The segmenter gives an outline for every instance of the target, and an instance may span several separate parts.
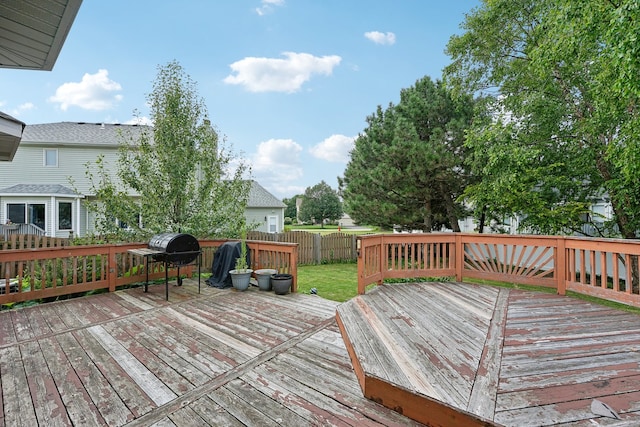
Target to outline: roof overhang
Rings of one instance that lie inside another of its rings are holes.
[[[25,125],[26,124],[4,113],[0,112],[0,161],[12,161],[21,139]]]
[[[14,1],[0,2],[0,67],[7,68],[37,70],[52,70],[83,0],[48,0],[28,1]]]
[[[7,68],[31,70],[52,70],[83,0],[40,0],[36,1],[14,0],[0,2],[0,68]],[[12,161],[21,139],[25,124],[19,120],[0,112],[0,161]]]

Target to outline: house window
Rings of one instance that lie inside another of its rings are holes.
[[[12,223],[19,224],[26,224],[26,215],[25,204],[7,204],[7,219],[10,219]]]
[[[46,209],[44,204],[27,204],[22,203],[18,204],[7,204],[7,218],[11,220],[13,223],[20,224],[32,224],[37,226],[44,231],[46,223],[45,214]]]
[[[58,230],[72,230],[72,202],[58,202]]]
[[[43,157],[44,161],[44,166],[51,167],[57,167],[58,165],[58,150],[56,149],[44,149]]]

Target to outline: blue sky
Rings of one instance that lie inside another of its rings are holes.
[[[348,161],[354,138],[366,128],[366,118],[379,106],[398,102],[400,90],[409,87],[425,75],[437,80],[450,59],[443,52],[451,34],[462,32],[459,27],[466,14],[479,4],[478,0],[432,1],[428,0],[192,0],[181,2],[162,0],[84,0],[52,72],[0,69],[0,109],[28,124],[60,122],[130,123],[135,109],[147,118],[146,95],[151,91],[158,67],[176,59],[197,84],[198,93],[204,100],[213,123],[235,152],[252,165],[252,177],[279,198],[290,197],[323,180],[335,189]]]

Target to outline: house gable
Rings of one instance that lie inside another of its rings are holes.
[[[249,225],[257,225],[256,231],[273,232],[280,232],[284,230],[284,213],[286,205],[254,180],[252,180],[247,203],[247,207],[245,213],[245,217]]]

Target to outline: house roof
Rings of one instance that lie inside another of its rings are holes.
[[[247,207],[252,208],[286,208],[286,205],[280,200],[270,193],[263,187],[259,184],[256,181],[252,180],[248,198]]]
[[[130,136],[136,139],[142,132],[151,127],[144,125],[132,125],[116,124],[73,122],[58,122],[54,123],[27,125],[24,130],[22,138],[22,143],[27,144],[46,144],[69,145],[81,144],[84,145],[110,145],[117,146],[121,136]]]
[[[16,152],[26,124],[18,120],[7,114],[0,112],[0,161],[11,161],[13,158]]]
[[[0,26],[0,67],[8,68],[51,71],[57,59],[83,0],[48,0],[28,1],[22,1],[6,1],[0,2],[0,15],[2,19]]]
[[[0,196],[74,196],[79,196],[74,190],[59,184],[18,184],[13,186],[1,189],[0,190]]]

